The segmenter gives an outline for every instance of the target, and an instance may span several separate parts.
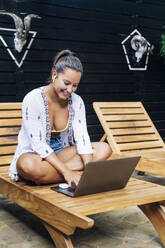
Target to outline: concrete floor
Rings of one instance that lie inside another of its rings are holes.
[[[96,215],[91,217],[95,219],[95,225],[92,229],[86,230],[77,230],[76,233],[72,238],[73,244],[75,248],[161,248],[163,247],[156,232],[148,220],[137,207],[129,207],[129,208]],[[55,248],[55,247],[49,235],[43,226],[39,219],[7,199],[0,195],[0,248]],[[165,185],[165,178],[157,177],[153,177],[148,175],[144,176],[138,176],[134,173],[134,177]]]

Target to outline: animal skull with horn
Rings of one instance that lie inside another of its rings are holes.
[[[137,60],[138,63],[141,60],[144,53],[147,52],[148,48],[147,40],[143,37],[140,35],[135,35],[131,40],[131,46],[136,52],[135,51],[135,56]]]
[[[14,34],[15,37],[14,38],[15,49],[20,53],[22,50],[24,45],[25,45],[30,28],[31,20],[31,18],[36,18],[40,19],[41,17],[39,15],[31,14],[27,15],[24,19],[24,25],[22,19],[16,15],[17,14],[1,11],[0,10],[0,14],[3,15],[7,15],[11,16],[14,20],[16,29],[16,32]],[[25,26],[25,30],[23,30],[24,28]]]

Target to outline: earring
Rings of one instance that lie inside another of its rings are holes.
[[[53,81],[54,82],[56,78],[56,76],[55,74]]]

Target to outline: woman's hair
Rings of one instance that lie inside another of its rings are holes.
[[[67,49],[59,52],[54,59],[53,66],[52,70],[56,70],[57,73],[61,73],[62,72],[66,69],[69,68],[73,70],[75,70],[79,72],[83,73],[83,68],[82,64],[80,60],[76,55],[75,53]]]

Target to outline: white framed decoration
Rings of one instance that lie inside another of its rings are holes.
[[[151,45],[141,34],[136,28],[135,30],[128,35],[121,43],[121,44],[123,48],[126,59],[126,61],[128,65],[129,70],[143,71],[147,70],[148,63],[150,51],[152,50]]]

